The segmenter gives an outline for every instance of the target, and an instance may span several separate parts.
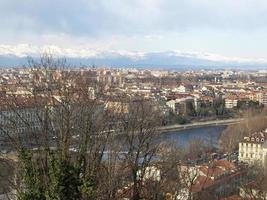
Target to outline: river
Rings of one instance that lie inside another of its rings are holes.
[[[214,126],[197,128],[181,130],[177,131],[173,131],[162,133],[157,140],[159,142],[171,142],[178,146],[183,147],[187,145],[190,140],[195,139],[200,139],[204,141],[204,142],[211,143],[215,146],[217,146],[219,138],[223,131],[227,126],[225,125],[220,125],[218,126]]]

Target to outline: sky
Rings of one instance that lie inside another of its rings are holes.
[[[0,37],[0,53],[11,53],[22,56],[26,53],[35,53],[41,49],[47,47],[62,53],[67,53],[74,56],[94,56],[102,52],[117,52],[128,55],[138,55],[143,53],[172,51],[200,55],[209,55],[219,59],[252,60],[259,62],[267,60],[267,0],[261,0],[0,0],[0,22],[1,26]]]

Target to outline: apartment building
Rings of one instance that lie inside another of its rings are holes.
[[[192,103],[193,106],[194,102],[194,98],[192,96],[188,96],[183,98],[178,98],[174,100],[170,100],[166,102],[166,104],[174,113],[179,114],[185,114],[187,111],[187,105],[188,103]]]
[[[198,166],[198,172],[191,187],[191,192],[193,195],[193,199],[200,199],[201,193],[206,192],[204,193],[209,194],[215,199],[219,199],[228,195],[234,193],[238,191],[238,185],[243,173],[237,166],[236,164],[229,161],[223,160],[214,160],[211,164]]]
[[[256,93],[256,99],[259,103],[264,105],[267,106],[267,91],[264,91]]]
[[[242,140],[239,144],[239,162],[242,162],[250,164],[255,164],[257,163],[262,164],[266,164],[267,160],[267,128],[265,131],[257,132],[248,137],[244,137],[243,142]]]
[[[229,97],[225,99],[225,108],[232,109],[232,108],[237,107],[238,99],[233,97]]]
[[[184,93],[189,93],[193,91],[193,89],[192,85],[182,84],[180,86],[172,90],[173,92]]]

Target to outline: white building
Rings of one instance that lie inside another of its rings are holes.
[[[161,173],[160,169],[159,169],[155,166],[148,166],[150,167],[146,167],[144,171],[139,170],[137,173],[137,174],[139,180],[143,175],[143,180],[149,180],[160,181],[161,179]]]
[[[260,92],[256,94],[256,99],[259,103],[264,105],[267,106],[267,92]]]
[[[266,164],[267,158],[267,128],[266,130],[261,132],[257,132],[248,137],[244,137],[244,139],[243,141],[239,143],[239,160],[240,162],[244,162],[250,164],[255,164],[257,163],[262,164]]]
[[[234,98],[230,97],[228,98],[226,98],[225,101],[225,108],[231,109],[232,108],[237,107],[238,100]]]
[[[185,97],[174,99],[176,100],[170,100],[166,102],[166,105],[170,108],[171,108],[172,111],[177,114],[184,114],[186,111],[187,107],[187,103],[191,103],[190,102],[194,103],[195,99],[193,96],[185,96]]]
[[[179,87],[175,88],[172,90],[173,92],[184,93],[188,93],[192,92],[193,88],[191,85],[185,85],[181,84]]]
[[[175,101],[177,100],[169,100],[171,101],[167,101],[166,104],[170,109],[171,107],[171,109],[174,113],[178,113],[178,102]]]

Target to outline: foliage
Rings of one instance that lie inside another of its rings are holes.
[[[58,158],[53,154],[50,155],[48,172],[49,176],[49,184],[46,193],[46,199],[49,200],[63,200],[61,199],[72,200],[79,199],[80,197],[79,190],[79,186],[81,182],[79,175],[79,170],[71,163],[67,160],[64,160],[60,158]]]
[[[35,165],[33,159],[33,154],[30,152],[26,150],[22,149],[19,153],[19,160],[21,165],[20,169],[22,170],[22,176],[21,178],[23,182],[22,183],[23,187],[21,188],[23,189],[19,195],[19,199],[22,200],[28,200],[32,199],[39,200],[45,200],[44,185],[42,181],[41,175],[39,170],[38,165]]]
[[[19,195],[19,199],[24,200],[30,200],[34,199],[41,200],[75,200],[82,199],[82,197],[86,197],[86,199],[94,199],[94,192],[95,188],[92,180],[87,178],[83,178],[79,173],[79,167],[73,166],[75,165],[68,160],[64,160],[60,158],[53,153],[49,154],[48,164],[44,170],[48,173],[41,173],[41,165],[36,163],[33,153],[25,150],[20,152],[20,162],[22,165],[20,168],[23,172],[21,177],[23,188]],[[47,180],[47,183],[44,181]]]
[[[189,121],[186,117],[179,115],[177,115],[176,118],[176,123],[181,124],[185,124],[189,122]]]

